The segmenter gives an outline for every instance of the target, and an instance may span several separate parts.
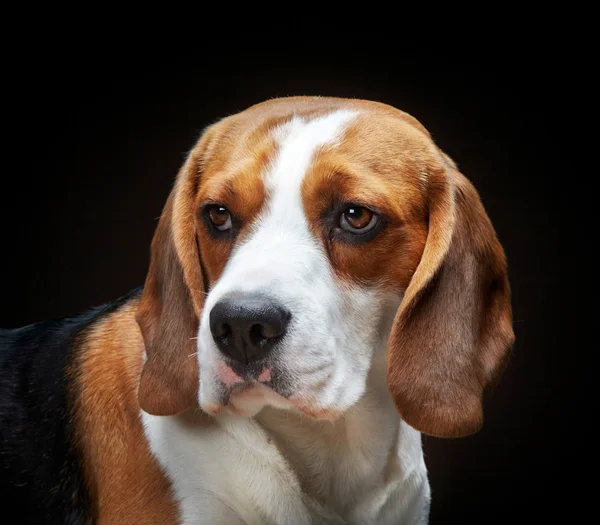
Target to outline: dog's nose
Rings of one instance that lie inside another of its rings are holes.
[[[271,349],[285,334],[291,315],[289,311],[271,299],[261,296],[253,296],[226,298],[217,302],[210,312],[210,329],[215,342],[222,353],[239,363],[247,365],[264,357]]]

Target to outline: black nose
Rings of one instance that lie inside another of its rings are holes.
[[[251,296],[221,299],[210,311],[210,327],[213,338],[221,352],[235,361],[245,365],[263,358],[284,335],[291,316],[290,312],[273,300],[262,296],[253,295]]]

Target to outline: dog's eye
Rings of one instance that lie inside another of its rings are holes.
[[[378,224],[379,216],[369,209],[361,206],[348,206],[340,217],[340,227],[346,231],[359,234],[369,232]]]
[[[232,220],[230,212],[224,206],[218,205],[211,205],[206,211],[206,213],[213,226],[219,231],[223,232],[232,229]]]

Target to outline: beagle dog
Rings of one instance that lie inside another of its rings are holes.
[[[165,206],[152,242],[150,265],[144,287],[112,303],[70,318],[39,323],[0,333],[0,471],[3,514],[18,523],[209,525],[427,524],[430,493],[420,434],[456,438],[477,432],[482,424],[482,399],[501,376],[514,340],[506,257],[476,191],[415,118],[385,104],[354,99],[293,97],[266,101],[208,127],[186,159]]]

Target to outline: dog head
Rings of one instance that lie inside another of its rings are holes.
[[[175,414],[197,404],[212,415],[225,410],[250,416],[267,404],[301,411],[315,418],[332,418],[348,409],[364,394],[368,374],[376,358],[387,360],[387,383],[396,407],[406,422],[424,433],[441,436],[463,436],[477,431],[482,423],[482,398],[501,375],[514,339],[505,255],[474,188],[435,144],[424,127],[408,114],[381,103],[342,99],[299,97],[267,101],[212,125],[203,134],[183,165],[162,215],[152,245],[152,258],[137,317],[145,341],[147,357],[140,380],[139,397],[141,408],[156,415]]]

